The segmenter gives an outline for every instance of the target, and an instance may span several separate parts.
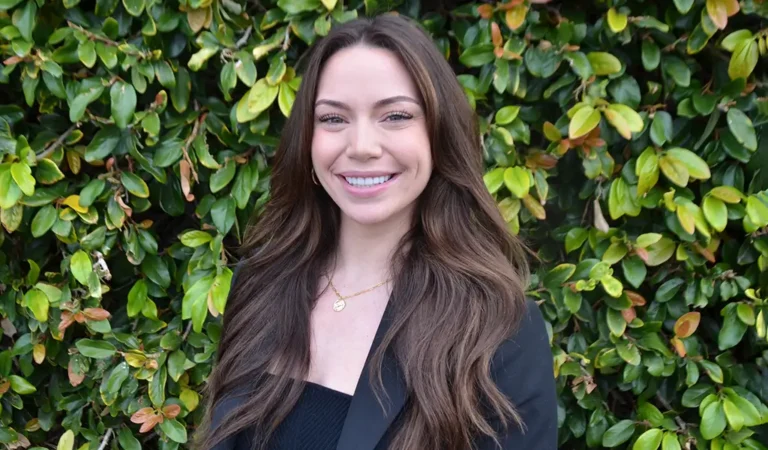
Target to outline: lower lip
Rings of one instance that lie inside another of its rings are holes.
[[[356,186],[349,184],[343,176],[338,176],[345,189],[350,194],[359,198],[368,198],[376,196],[380,194],[387,189],[398,178],[398,174],[395,174],[388,180],[386,182],[371,186],[363,187]]]

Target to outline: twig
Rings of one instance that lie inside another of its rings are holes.
[[[98,449],[99,450],[104,450],[108,447],[107,446],[112,434],[113,434],[113,430],[112,428],[108,428],[106,433],[103,439],[102,440],[101,444]]]
[[[94,40],[100,41],[106,44],[111,46],[118,47],[123,53],[139,57],[145,58],[148,56],[144,53],[139,51],[132,51],[129,49],[124,48],[120,48],[121,44],[106,37],[98,35],[70,21],[67,21],[68,26],[81,32],[87,35],[89,39]]]
[[[80,126],[80,121],[74,124],[66,131],[55,141],[42,152],[36,155],[36,160],[40,161],[41,160],[49,156],[60,146],[64,143],[64,142],[74,130]]]
[[[192,328],[193,322],[192,324],[192,320],[190,320],[184,333],[182,337],[182,341],[185,341]]]
[[[290,22],[286,27],[282,48],[283,51],[287,51],[290,45]]]
[[[196,183],[200,183],[198,177],[191,160],[188,154],[188,149],[192,144],[194,140],[197,136],[199,132],[201,122],[207,117],[207,113],[203,112],[195,121],[192,132],[185,142],[182,148],[184,158],[189,165],[191,172]],[[197,110],[197,104],[196,107]]]
[[[248,38],[249,38],[252,31],[252,26],[249,26],[246,30],[242,37],[235,43],[235,48],[239,49],[247,43]]]
[[[670,404],[657,392],[656,394],[656,398],[668,411],[672,412],[674,411]],[[687,430],[687,426],[685,422],[675,413],[674,419],[677,424],[683,432]]]

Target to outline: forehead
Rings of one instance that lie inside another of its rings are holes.
[[[337,52],[327,60],[320,74],[317,92],[317,98],[323,98],[346,102],[352,104],[361,104],[372,103],[382,99],[398,95],[407,95],[417,99],[421,96],[412,78],[405,67],[396,54],[386,49],[356,45]]]

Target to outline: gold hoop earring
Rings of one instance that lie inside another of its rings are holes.
[[[316,174],[313,168],[311,171],[311,175],[313,183],[316,185],[320,185],[317,179]]]

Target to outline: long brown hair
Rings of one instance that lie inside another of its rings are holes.
[[[398,56],[412,77],[421,95],[428,124],[434,170],[416,209],[412,227],[402,239],[391,266],[396,269],[391,300],[394,311],[392,325],[372,355],[371,380],[381,400],[380,370],[385,350],[391,348],[404,375],[409,399],[390,447],[397,450],[469,449],[477,435],[497,436],[493,423],[520,425],[520,416],[492,380],[489,367],[495,350],[512,335],[524,313],[527,270],[523,245],[510,233],[482,179],[483,171],[481,147],[475,116],[453,72],[428,35],[407,19],[392,15],[353,20],[335,28],[311,49],[297,96],[276,153],[271,180],[271,198],[255,225],[247,231],[241,268],[230,292],[216,363],[206,387],[207,411],[197,437],[198,448],[208,449],[226,437],[251,426],[255,430],[255,447],[264,449],[268,439],[298,401],[310,363],[310,314],[317,297],[317,283],[336,251],[340,220],[339,209],[322,188],[312,183],[310,151],[313,131],[315,94],[322,67],[333,53],[356,44],[384,48]],[[230,392],[247,389],[246,400],[216,430],[208,430],[214,404]]]

